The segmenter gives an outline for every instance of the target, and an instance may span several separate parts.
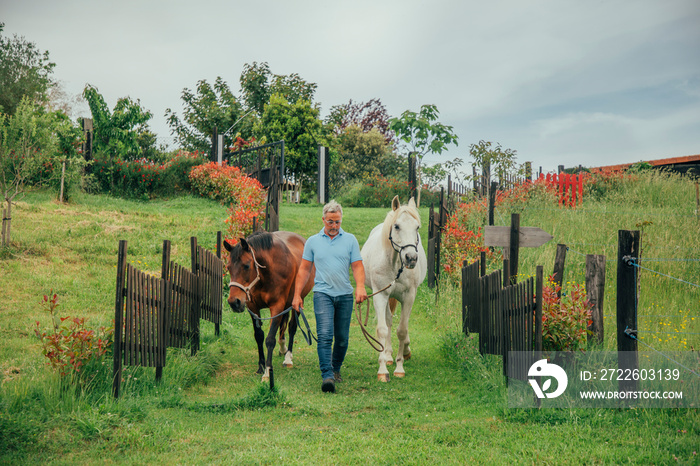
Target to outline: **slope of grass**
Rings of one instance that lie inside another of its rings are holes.
[[[460,293],[452,284],[443,281],[438,299],[425,285],[420,286],[410,325],[413,358],[406,363],[407,377],[384,384],[376,383],[376,353],[366,344],[353,318],[350,346],[338,394],[321,394],[316,347],[297,340],[293,369],[282,369],[280,355],[274,358],[277,391],[272,394],[255,373],[258,360],[249,316],[225,312],[221,337],[215,337],[212,324],[203,323],[201,352],[194,358],[185,350],[170,350],[162,382],[155,384],[153,369],[127,368],[120,401],[110,397],[111,359],[94,369],[97,379],[82,396],[62,389],[47,367],[33,332],[34,322],[49,323],[38,302],[51,288],[59,294],[60,314],[87,316],[94,325],[109,324],[113,316],[116,255],[119,238],[129,242],[129,260],[145,271],[159,273],[162,239],[172,240],[174,261],[189,264],[189,236],[197,236],[200,244],[213,249],[216,231],[223,228],[224,208],[210,201],[188,197],[144,203],[99,196],[79,196],[71,205],[57,205],[46,192],[31,193],[15,210],[13,247],[0,258],[0,463],[19,464],[60,463],[313,464],[317,463],[442,464],[486,463],[591,464],[696,463],[700,419],[697,410],[508,410],[500,358],[479,356],[474,337],[460,335]],[[587,201],[582,208],[570,210],[535,202],[501,211],[497,218],[508,218],[511,210],[522,212],[521,225],[539,226],[556,236],[551,245],[521,253],[521,274],[540,264],[551,270],[556,242],[562,242],[583,253],[595,252],[615,256],[617,230],[654,218],[645,228],[646,256],[675,253],[697,258],[697,226],[689,211],[680,210],[688,196],[659,207],[640,203],[651,195],[630,189],[625,195],[635,207],[621,206],[619,198]],[[676,306],[698,314],[698,292],[663,283],[656,284],[642,276],[642,294],[676,312]],[[281,227],[308,236],[320,230],[321,206],[291,206],[281,206]],[[387,209],[346,209],[343,226],[363,243],[372,227],[383,220]],[[662,270],[697,281],[700,276],[696,265],[675,263]],[[566,281],[579,281],[581,262],[569,252]],[[606,287],[606,314],[614,314],[614,290]],[[427,209],[421,209],[425,242]],[[313,311],[306,312],[314,328]]]

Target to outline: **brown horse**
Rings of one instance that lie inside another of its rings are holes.
[[[257,373],[263,375],[262,380],[274,385],[274,379],[270,377],[276,334],[279,327],[280,353],[285,356],[283,367],[292,367],[292,352],[298,319],[298,315],[293,317],[289,325],[289,348],[285,347],[285,333],[289,318],[290,310],[295,288],[295,282],[303,251],[305,239],[296,233],[280,231],[275,233],[257,232],[233,246],[226,242],[225,247],[229,252],[229,260],[227,268],[231,278],[228,302],[234,312],[243,312],[247,307],[253,320],[254,334],[258,346],[259,360]],[[265,343],[268,352],[266,360],[263,348],[264,333],[261,327],[260,309],[270,308],[270,327]],[[315,268],[303,289],[302,297],[306,296],[313,287]]]

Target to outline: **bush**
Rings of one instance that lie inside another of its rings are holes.
[[[542,312],[543,328],[543,351],[573,351],[585,348],[587,341],[588,327],[591,323],[591,313],[592,305],[586,298],[586,294],[582,285],[574,283],[567,295],[558,296],[561,290],[561,286],[554,282],[550,276],[548,282],[543,288],[543,308]]]
[[[190,191],[191,187],[189,176],[192,167],[202,164],[206,161],[206,156],[197,152],[179,151],[168,161],[160,165],[148,160],[127,161],[117,160],[113,162],[103,155],[97,155],[91,168],[99,191],[110,193],[116,196],[145,199],[162,196],[167,196]]]
[[[482,251],[487,253],[487,259],[494,260],[500,257],[500,253],[492,251],[484,246],[484,241],[481,231],[481,225],[485,224],[486,206],[483,200],[469,203],[460,203],[454,213],[448,217],[443,233],[441,249],[441,264],[443,269],[452,280],[458,283],[461,279],[461,269],[462,263],[465,259],[470,263],[478,259]]]
[[[59,317],[56,312],[58,305],[58,296],[54,293],[51,297],[44,295],[42,305],[51,317],[52,325],[50,330],[44,331],[37,320],[35,333],[41,342],[43,355],[48,359],[48,363],[60,376],[63,387],[74,384],[83,386],[90,382],[92,371],[84,370],[99,359],[103,357],[113,342],[113,329],[101,328],[97,331],[86,327],[86,318],[70,317]]]
[[[253,230],[253,218],[257,217],[259,221],[263,219],[267,192],[257,180],[246,176],[238,167],[228,166],[225,162],[221,164],[212,162],[192,168],[190,176],[193,191],[201,196],[216,200],[225,205],[229,205],[229,216],[225,221],[227,229],[226,239],[235,244],[240,237],[247,237]]]
[[[398,195],[402,203],[408,202],[409,188],[408,181],[401,181],[394,178],[387,178],[380,175],[372,175],[346,185],[343,192],[334,197],[343,205],[350,207],[391,207],[391,203],[394,196]],[[439,193],[433,193],[424,187],[421,194],[421,205],[426,206],[433,202],[436,206],[439,202]]]

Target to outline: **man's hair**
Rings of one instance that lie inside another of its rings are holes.
[[[334,200],[332,200],[323,206],[323,216],[325,217],[327,213],[334,213],[338,212],[342,215],[343,214],[342,207],[339,203]]]

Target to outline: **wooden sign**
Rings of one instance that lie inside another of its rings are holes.
[[[536,227],[519,227],[519,247],[538,247],[551,240],[553,236],[541,229]],[[510,247],[510,238],[511,226],[484,226],[484,236],[485,246],[502,247]]]

